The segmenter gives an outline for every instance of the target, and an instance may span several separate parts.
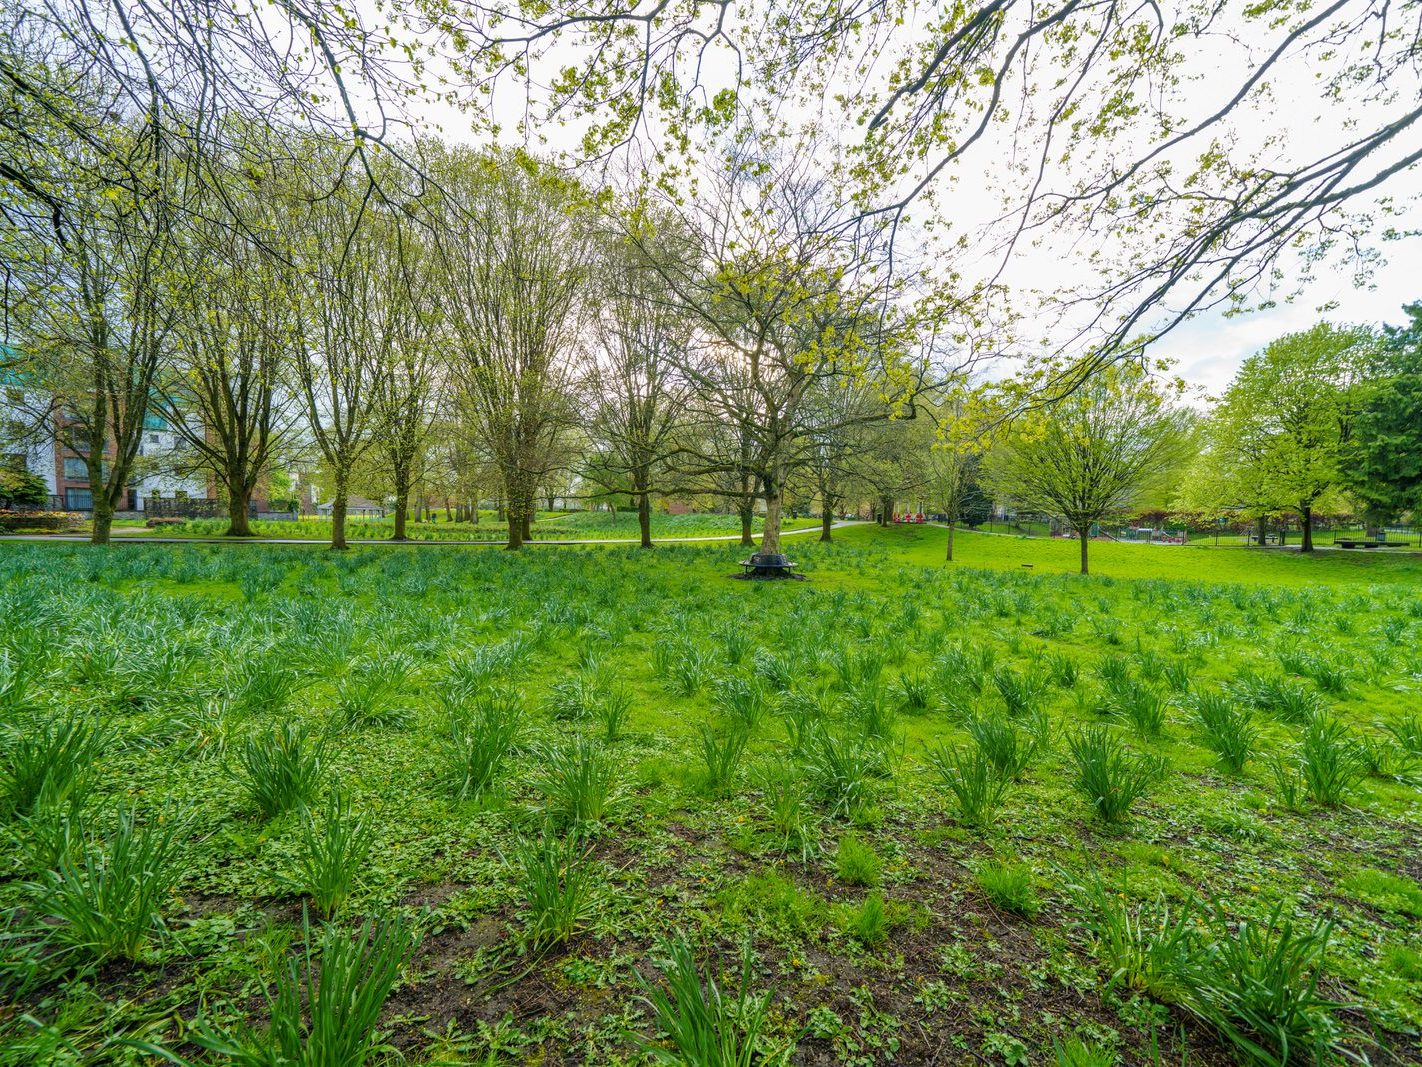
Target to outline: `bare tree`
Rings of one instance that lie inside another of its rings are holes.
[[[574,421],[574,379],[580,331],[585,317],[593,253],[589,215],[580,190],[548,170],[523,159],[451,152],[440,162],[441,180],[461,198],[462,211],[443,217],[438,252],[449,316],[451,372],[462,418],[498,466],[507,513],[509,550],[521,548],[534,513],[536,488],[563,459],[561,441]]]
[[[849,384],[875,379],[888,394],[885,408],[872,417],[885,417],[892,405],[909,405],[921,381],[921,369],[910,356],[904,336],[912,331],[907,319],[872,276],[888,250],[873,231],[850,236],[831,224],[841,211],[842,198],[800,158],[773,165],[747,154],[731,153],[726,167],[707,180],[714,193],[690,207],[667,201],[679,227],[695,242],[695,255],[665,259],[647,255],[664,279],[671,298],[697,330],[682,370],[694,387],[693,417],[702,424],[722,428],[703,439],[714,443],[730,433],[739,447],[686,455],[685,460],[706,474],[752,475],[767,506],[760,553],[778,555],[785,492],[792,470],[801,462],[812,410],[807,398],[827,381]],[[645,249],[648,238],[633,228],[629,236]]]
[[[665,282],[627,241],[615,241],[607,248],[603,277],[606,293],[597,310],[593,333],[598,342],[586,380],[592,411],[593,439],[602,445],[598,463],[585,465],[583,475],[612,491],[624,483],[637,503],[641,547],[651,548],[651,497],[669,473],[668,462],[681,447],[687,406],[691,398],[691,384],[681,370],[691,333],[689,322],[667,297]],[[656,249],[654,254],[669,255],[668,249]]]
[[[420,231],[391,224],[382,252],[380,301],[372,314],[378,318],[379,344],[372,383],[376,424],[376,452],[390,480],[395,502],[393,540],[404,541],[411,493],[432,441],[444,384],[442,356],[438,348],[440,305],[436,292],[437,278]]]
[[[196,468],[212,472],[226,500],[230,519],[226,536],[251,537],[249,514],[252,495],[290,437],[299,413],[290,361],[296,312],[292,277],[279,260],[240,229],[195,217],[173,252],[188,283],[189,296],[177,321],[172,357],[162,376],[158,399],[166,420],[185,441]],[[258,211],[249,192],[248,215]],[[267,226],[255,220],[248,225]]]
[[[385,297],[385,255],[378,243],[389,234],[361,229],[352,219],[365,206],[344,192],[312,203],[292,218],[290,245],[302,285],[296,322],[294,366],[311,436],[327,466],[332,485],[332,549],[347,548],[345,528],[351,473],[373,445],[379,424],[377,379],[384,340],[380,333],[378,308]]]

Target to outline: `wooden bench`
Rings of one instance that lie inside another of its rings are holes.
[[[1381,548],[1404,547],[1408,542],[1396,541],[1361,539],[1343,539],[1335,541],[1335,545],[1344,548]]]

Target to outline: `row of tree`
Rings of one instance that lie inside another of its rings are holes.
[[[527,537],[539,493],[574,476],[590,492],[619,492],[635,499],[647,545],[654,494],[710,494],[738,510],[747,539],[755,510],[766,512],[762,550],[776,552],[786,494],[810,479],[826,518],[866,484],[891,497],[904,433],[933,386],[953,376],[935,342],[945,316],[932,299],[911,297],[905,272],[889,277],[883,227],[847,232],[822,224],[841,195],[800,165],[729,153],[694,208],[672,195],[614,198],[521,153],[482,153],[429,141],[407,147],[419,167],[384,158],[356,159],[334,140],[308,136],[282,165],[256,167],[249,152],[202,160],[203,182],[192,182],[190,161],[159,146],[135,144],[128,166],[144,180],[124,186],[95,181],[52,148],[67,133],[54,128],[42,159],[70,210],[53,216],[36,200],[5,229],[6,319],[37,435],[59,426],[64,443],[85,458],[92,492],[94,540],[107,540],[114,511],[142,466],[145,425],[158,412],[187,444],[176,461],[185,472],[205,471],[229,505],[233,535],[248,534],[248,503],[265,477],[294,461],[317,463],[332,500],[333,545],[344,547],[346,506],[354,487],[391,496],[400,538],[415,491],[437,486],[469,507],[486,495],[501,501],[512,549]]]

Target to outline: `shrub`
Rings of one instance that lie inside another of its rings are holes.
[[[322,915],[329,918],[338,911],[358,883],[373,842],[373,826],[364,816],[352,812],[345,796],[334,790],[320,829],[308,811],[302,821],[300,844],[293,872],[281,880],[295,891],[309,896]]]
[[[331,925],[323,928],[318,938],[304,921],[304,950],[276,972],[275,993],[267,992],[270,1020],[264,1032],[246,1028],[232,1035],[200,1023],[192,1039],[200,1046],[241,1067],[269,1067],[273,1064],[292,1064],[304,1067],[362,1067],[375,1050],[379,1015],[418,940],[399,918],[378,923],[368,922],[353,934]]]
[[[657,964],[666,986],[654,986],[643,980],[643,1003],[652,1010],[658,1032],[666,1035],[675,1051],[641,1040],[642,1049],[659,1062],[680,1067],[748,1067],[763,1060],[757,1049],[769,1015],[770,993],[754,994],[750,991],[750,962],[747,954],[736,991],[728,997],[713,974],[701,970],[688,943],[682,937],[661,942]]]
[[[402,725],[410,719],[410,711],[400,700],[402,689],[414,671],[414,661],[407,655],[396,653],[354,665],[342,679],[337,692],[336,718],[347,727]]]
[[[1219,764],[1231,774],[1240,775],[1254,752],[1258,737],[1258,730],[1248,709],[1221,693],[1203,693],[1193,699],[1193,707],[1199,720],[1205,743],[1216,754]]]
[[[493,691],[485,690],[475,695],[472,708],[456,712],[452,717],[442,746],[447,768],[447,780],[453,785],[460,799],[477,798],[493,785],[501,767],[518,734],[523,707],[520,695],[510,690]]]
[[[1087,728],[1067,739],[1076,768],[1075,787],[1088,800],[1096,814],[1105,821],[1114,822],[1126,817],[1136,800],[1145,795],[1164,772],[1165,766],[1162,761],[1128,753],[1116,737],[1103,728]]]
[[[1218,902],[1212,904],[1206,915],[1211,944],[1190,984],[1188,1006],[1231,1044],[1241,1060],[1262,1065],[1299,1062],[1327,1064],[1340,1058],[1342,1031],[1334,1012],[1343,1006],[1319,994],[1318,984],[1332,928],[1332,920],[1318,920],[1299,928],[1285,913],[1281,900],[1262,921],[1240,920]]]
[[[835,866],[838,877],[850,885],[877,886],[882,878],[882,861],[872,847],[851,833],[840,838],[835,858]]]
[[[590,849],[582,846],[573,838],[561,839],[546,827],[539,838],[520,847],[517,853],[521,887],[528,910],[524,935],[531,945],[540,949],[567,942],[595,915],[599,900],[596,863],[591,859]]]
[[[1032,871],[1026,864],[994,861],[981,866],[976,875],[977,885],[987,898],[999,909],[1031,919],[1037,915],[1041,906],[1033,882]]]
[[[1013,723],[1001,717],[979,717],[970,720],[965,728],[984,756],[988,759],[1001,777],[1011,780],[1020,780],[1042,743],[1036,737],[1025,737]]]
[[[1339,807],[1366,773],[1366,761],[1360,748],[1340,722],[1325,716],[1317,716],[1308,724],[1299,750],[1301,774],[1309,795],[1321,807]]]
[[[36,915],[53,926],[45,933],[52,942],[89,960],[100,962],[115,958],[138,959],[153,938],[166,932],[161,910],[182,873],[179,854],[186,824],[179,820],[160,819],[157,824],[140,830],[129,808],[117,810],[115,831],[104,840],[87,839],[76,855],[60,854],[56,870],[45,872],[40,882],[30,886]]]
[[[576,824],[602,821],[613,802],[616,777],[614,761],[610,754],[595,743],[585,738],[578,738],[567,746],[547,750],[544,759],[544,775],[535,781],[535,786],[544,795],[547,813],[558,822]]]
[[[70,714],[13,732],[7,740],[2,798],[4,811],[11,816],[30,813],[43,794],[57,800],[70,791],[83,788],[81,778],[112,740],[112,732],[79,716]]]
[[[703,786],[707,792],[719,796],[727,794],[731,789],[749,738],[749,729],[744,723],[738,722],[721,734],[704,724],[700,727],[699,737],[704,776]]]
[[[304,726],[287,722],[275,730],[247,739],[238,751],[237,759],[242,773],[233,776],[247,791],[261,815],[271,818],[309,802],[314,798],[322,781],[325,761],[325,740],[312,740]]]
[[[953,746],[941,745],[929,753],[928,762],[955,800],[960,820],[971,825],[986,826],[994,820],[1005,795],[1009,780],[1000,773],[981,747],[965,750]]]

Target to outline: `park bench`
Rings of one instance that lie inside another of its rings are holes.
[[[738,563],[743,569],[743,576],[750,577],[768,578],[779,577],[794,577],[793,571],[797,564],[789,560],[782,554],[764,554],[756,553]]]
[[[1389,541],[1384,539],[1352,538],[1345,539],[1335,539],[1335,545],[1344,548],[1379,548],[1402,547],[1407,543],[1400,541]]]

